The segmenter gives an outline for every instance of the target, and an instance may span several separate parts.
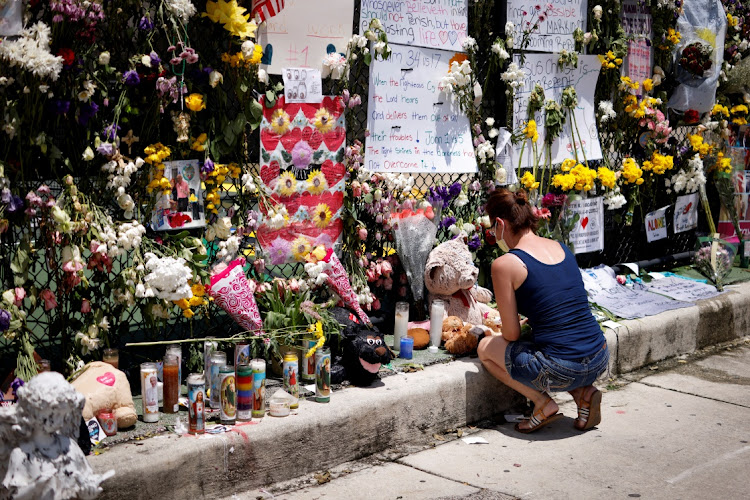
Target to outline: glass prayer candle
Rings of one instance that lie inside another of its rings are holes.
[[[159,418],[158,386],[157,371],[157,364],[152,362],[141,363],[140,371],[141,383],[141,390],[143,405],[143,421],[152,423],[158,422]]]
[[[173,344],[168,346],[166,350],[166,354],[175,355],[178,359],[178,368],[179,366],[178,375],[178,383],[181,384],[183,379],[181,375],[182,357],[182,349],[180,344]],[[178,393],[181,392],[178,384]]]
[[[433,346],[439,347],[442,339],[442,326],[444,318],[444,302],[439,299],[434,299],[432,302],[430,312],[430,329],[429,333],[430,337],[430,344]]]
[[[163,409],[164,413],[176,413],[179,409],[179,394],[180,390],[179,371],[179,358],[173,354],[166,354],[163,361]]]
[[[407,336],[409,315],[409,304],[406,302],[397,302],[395,310],[394,338],[393,345],[394,350],[400,350],[400,339]]]
[[[103,351],[102,361],[109,364],[115,368],[119,369],[119,354],[118,349],[114,348],[104,348]]]
[[[220,408],[220,386],[219,388],[220,379],[219,375],[221,366],[227,365],[227,357],[225,352],[218,351],[211,354],[210,361],[210,404],[211,408]]]

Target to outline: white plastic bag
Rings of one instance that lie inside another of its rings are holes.
[[[23,28],[22,13],[23,15],[23,4],[22,0],[7,0],[4,2],[0,2],[0,36],[13,36],[18,35],[22,32]]]

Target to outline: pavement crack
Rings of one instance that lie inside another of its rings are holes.
[[[669,391],[692,396],[727,404],[743,408],[750,408],[750,406],[737,403],[731,402],[716,398],[710,397],[703,395],[687,391],[664,387],[656,384],[645,382],[642,380],[637,382],[632,382],[639,384],[650,387]]]
[[[400,465],[406,466],[411,468],[433,476],[437,477],[459,484],[472,487],[481,490],[488,490],[488,488],[464,481],[460,481],[442,474],[436,473],[432,471],[424,469],[402,461],[401,459],[394,461]],[[502,491],[491,490],[501,494],[506,495],[513,497],[513,495],[506,493]]]

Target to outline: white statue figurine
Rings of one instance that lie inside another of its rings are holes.
[[[93,499],[101,493],[100,483],[113,475],[114,470],[102,475],[94,474],[86,458],[77,443],[82,412],[86,400],[58,372],[42,372],[17,390],[18,404],[0,409],[0,499],[14,498],[32,500]]]

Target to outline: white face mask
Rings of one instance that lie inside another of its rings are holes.
[[[502,252],[507,253],[508,253],[510,249],[507,243],[505,242],[504,237],[504,224],[502,230],[501,237],[497,238],[496,234],[496,230],[497,222],[495,224],[495,231],[496,243]]]

